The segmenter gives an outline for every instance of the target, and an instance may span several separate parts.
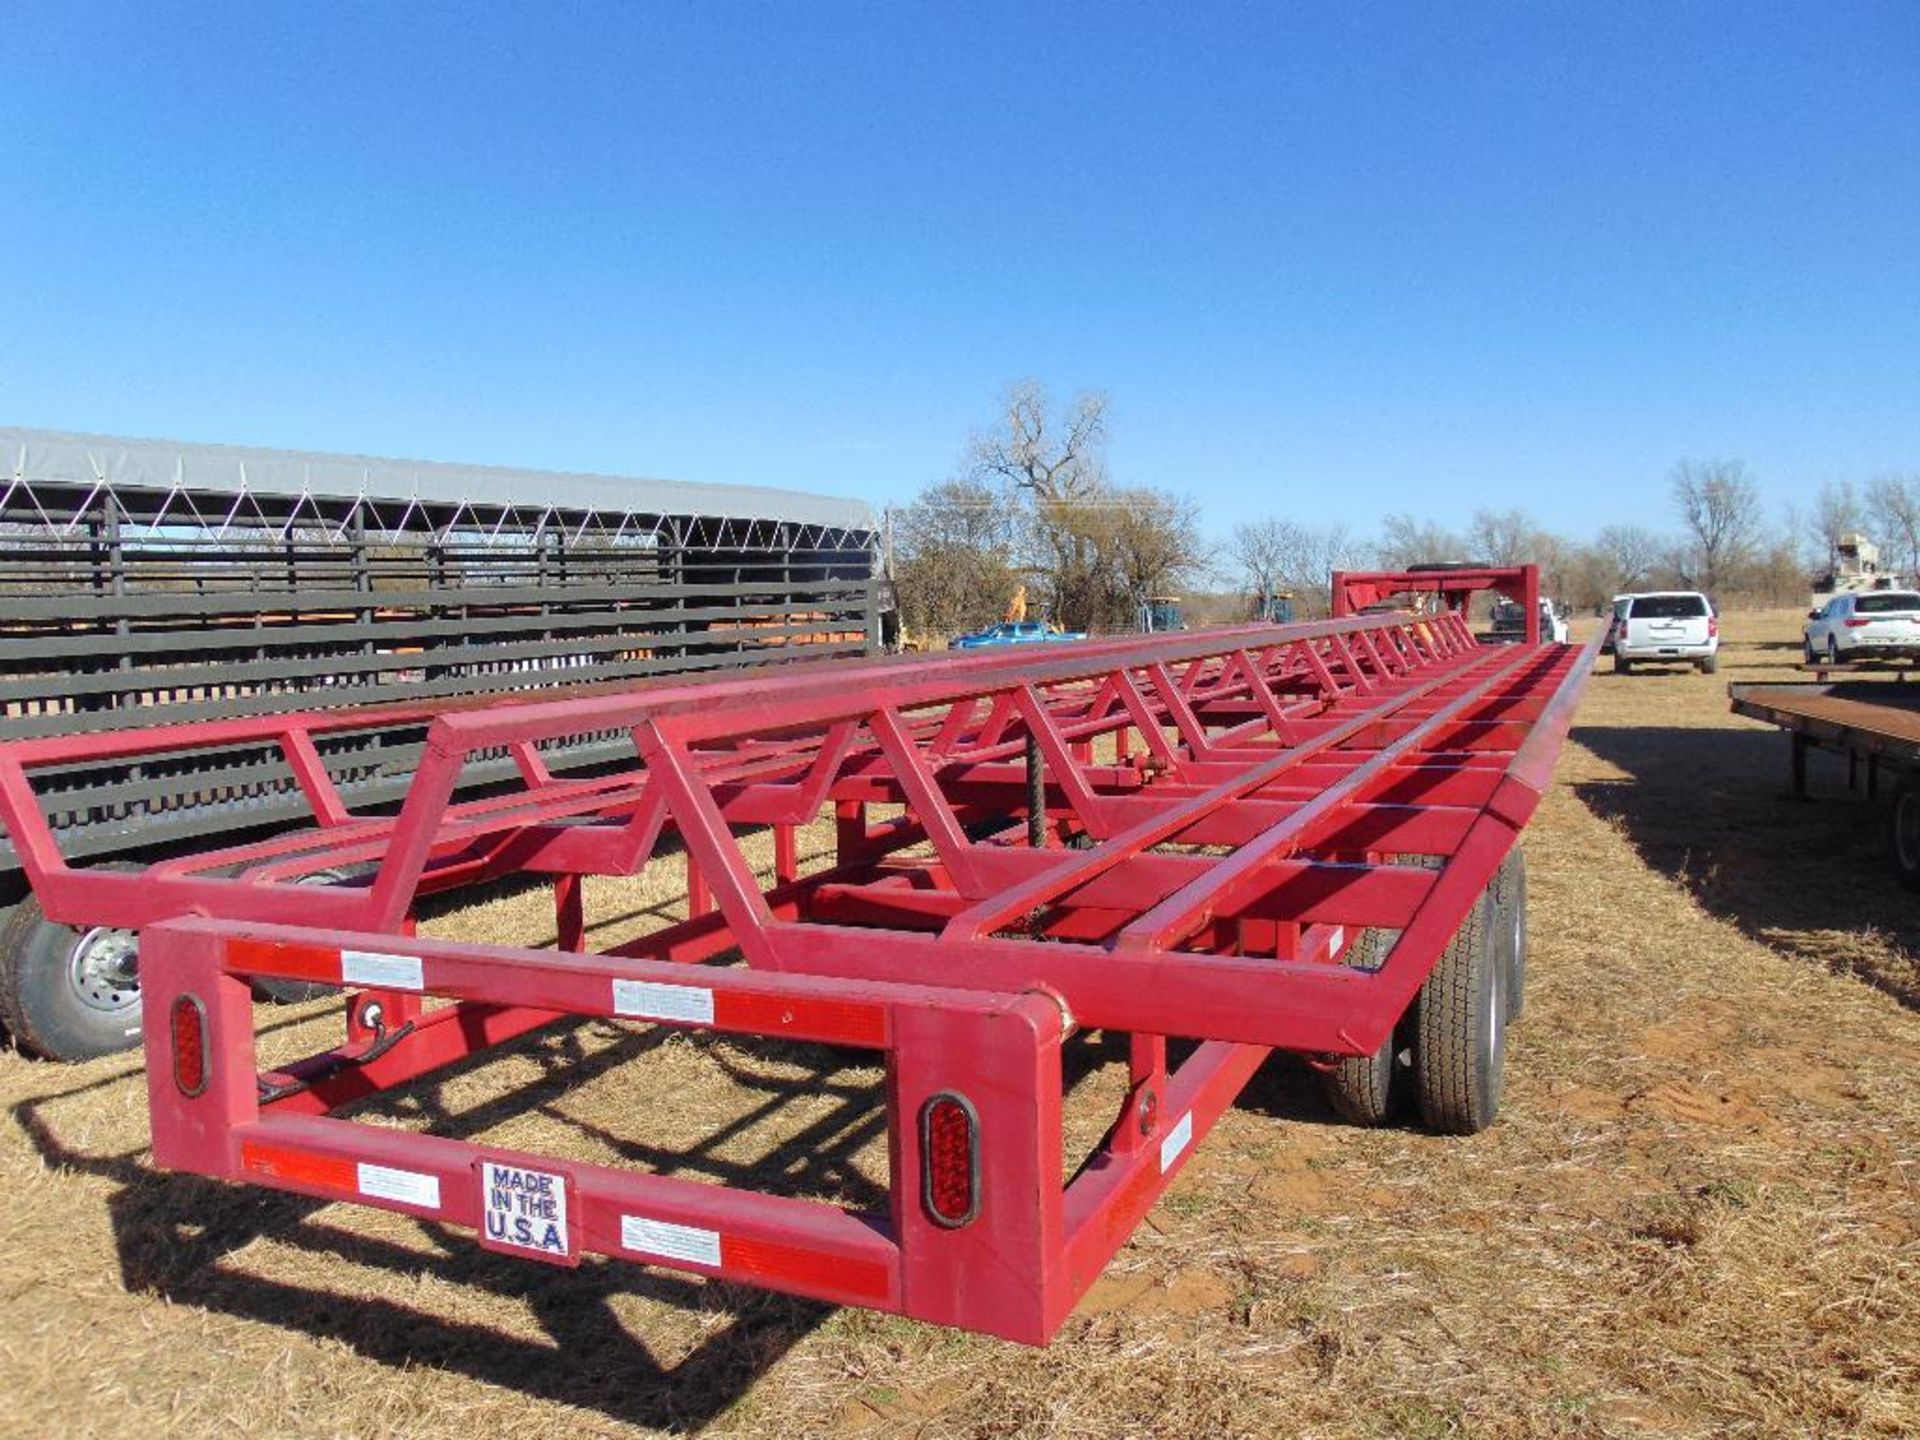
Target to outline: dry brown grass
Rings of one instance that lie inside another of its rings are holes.
[[[1534,989],[1512,1052],[1506,1115],[1491,1133],[1467,1141],[1339,1128],[1292,1065],[1264,1072],[1047,1351],[610,1264],[564,1274],[479,1251],[464,1234],[372,1212],[154,1174],[145,1166],[141,1077],[125,1059],[65,1070],[3,1056],[0,1387],[17,1433],[437,1436],[637,1435],[672,1429],[718,1435],[1840,1436],[1920,1432],[1920,1108],[1913,902],[1887,878],[1872,811],[1818,767],[1827,800],[1784,803],[1785,740],[1726,714],[1724,680],[1782,671],[1791,617],[1734,617],[1723,675],[1596,675],[1553,791],[1532,831]],[[764,1048],[587,1024],[561,1030],[394,1103],[391,1121],[857,1202],[885,1181],[875,1072],[804,1047]],[[534,941],[553,933],[542,898],[523,894],[434,920],[436,932]],[[595,894],[623,934],[678,906],[670,879]],[[325,1021],[278,1011],[271,1044],[295,1049],[331,1031]],[[1089,1044],[1090,1085],[1112,1099],[1112,1052]],[[1080,1104],[1073,1144],[1098,1134],[1100,1105]]]

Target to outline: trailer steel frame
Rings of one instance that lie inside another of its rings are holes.
[[[1369,1054],[1383,1044],[1506,857],[1544,790],[1595,647],[1478,645],[1458,611],[1116,639],[1018,652],[791,665],[776,673],[445,710],[432,715],[422,762],[396,815],[356,815],[312,756],[347,716],[309,715],[0,744],[0,813],[50,916],[141,929],[154,1155],[159,1164],[480,1227],[486,1244],[565,1264],[602,1253],[1043,1343],[1273,1048],[1326,1057]],[[341,1108],[570,1014],[818,1041],[882,1052],[886,1064],[891,1200],[881,1215],[356,1124]],[[243,744],[275,744],[298,777],[312,823],[291,833],[122,874],[66,866],[33,791],[36,771],[82,759],[134,759]],[[559,949],[461,945],[415,938],[410,917],[422,895],[529,873],[551,876]],[[1077,1027],[1129,1035],[1128,1093],[1103,1143],[1068,1184],[1060,1181],[1061,1041]],[[686,853],[690,918],[593,954],[587,951],[582,876],[637,874],[672,834]],[[350,992],[344,1044],[263,1074],[254,1053],[251,996],[259,979],[316,982]],[[492,1175],[524,1175],[562,1195],[556,1249],[491,1235]],[[626,736],[630,761],[590,777],[556,777],[542,757],[584,733]],[[483,799],[459,798],[464,769],[501,752],[513,757],[521,787]],[[836,826],[831,864],[803,871],[794,836],[830,807]],[[1367,928],[1401,932],[1376,969],[1341,963]],[[775,861],[764,883],[740,846],[744,833],[772,829]],[[1200,1042],[1171,1065],[1169,1037]]]

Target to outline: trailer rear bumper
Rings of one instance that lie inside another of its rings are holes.
[[[588,1254],[659,1266],[1037,1343],[1046,1342],[1267,1055],[1262,1047],[1204,1043],[1158,1087],[1135,1094],[1094,1158],[1068,1183],[1061,1182],[1063,1008],[1054,997],[788,976],[187,919],[146,932],[148,1079],[155,1163],[163,1167],[385,1209],[472,1230],[478,1243],[528,1259],[572,1266]],[[341,1108],[568,1015],[858,1046],[885,1057],[890,1189],[888,1210],[877,1214],[344,1119]],[[370,992],[395,1040],[360,1043],[264,1074],[257,1063],[251,982],[262,977],[348,983],[374,975],[405,988]],[[963,1165],[930,1153],[929,1114],[945,1102],[970,1119],[972,1141]],[[954,1182],[971,1187],[970,1203],[943,1215],[935,1195]],[[456,1003],[422,1013],[429,995]]]

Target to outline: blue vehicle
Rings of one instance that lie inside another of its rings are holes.
[[[968,649],[1051,642],[1083,640],[1087,638],[1086,632],[1071,632],[1052,629],[1042,622],[1034,621],[1001,622],[984,629],[955,637],[950,643],[951,649]]]

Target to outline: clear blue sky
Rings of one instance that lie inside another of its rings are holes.
[[[1193,494],[1215,529],[1266,511],[1365,528],[1393,509],[1459,522],[1477,505],[1514,503],[1576,534],[1621,517],[1667,519],[1666,476],[1679,457],[1742,457],[1778,501],[1831,480],[1920,468],[1920,5],[1015,6],[639,4],[622,6],[126,5],[0,0],[0,422],[156,436],[787,485],[890,500],[946,474],[1011,377],[1112,392],[1116,473]]]

